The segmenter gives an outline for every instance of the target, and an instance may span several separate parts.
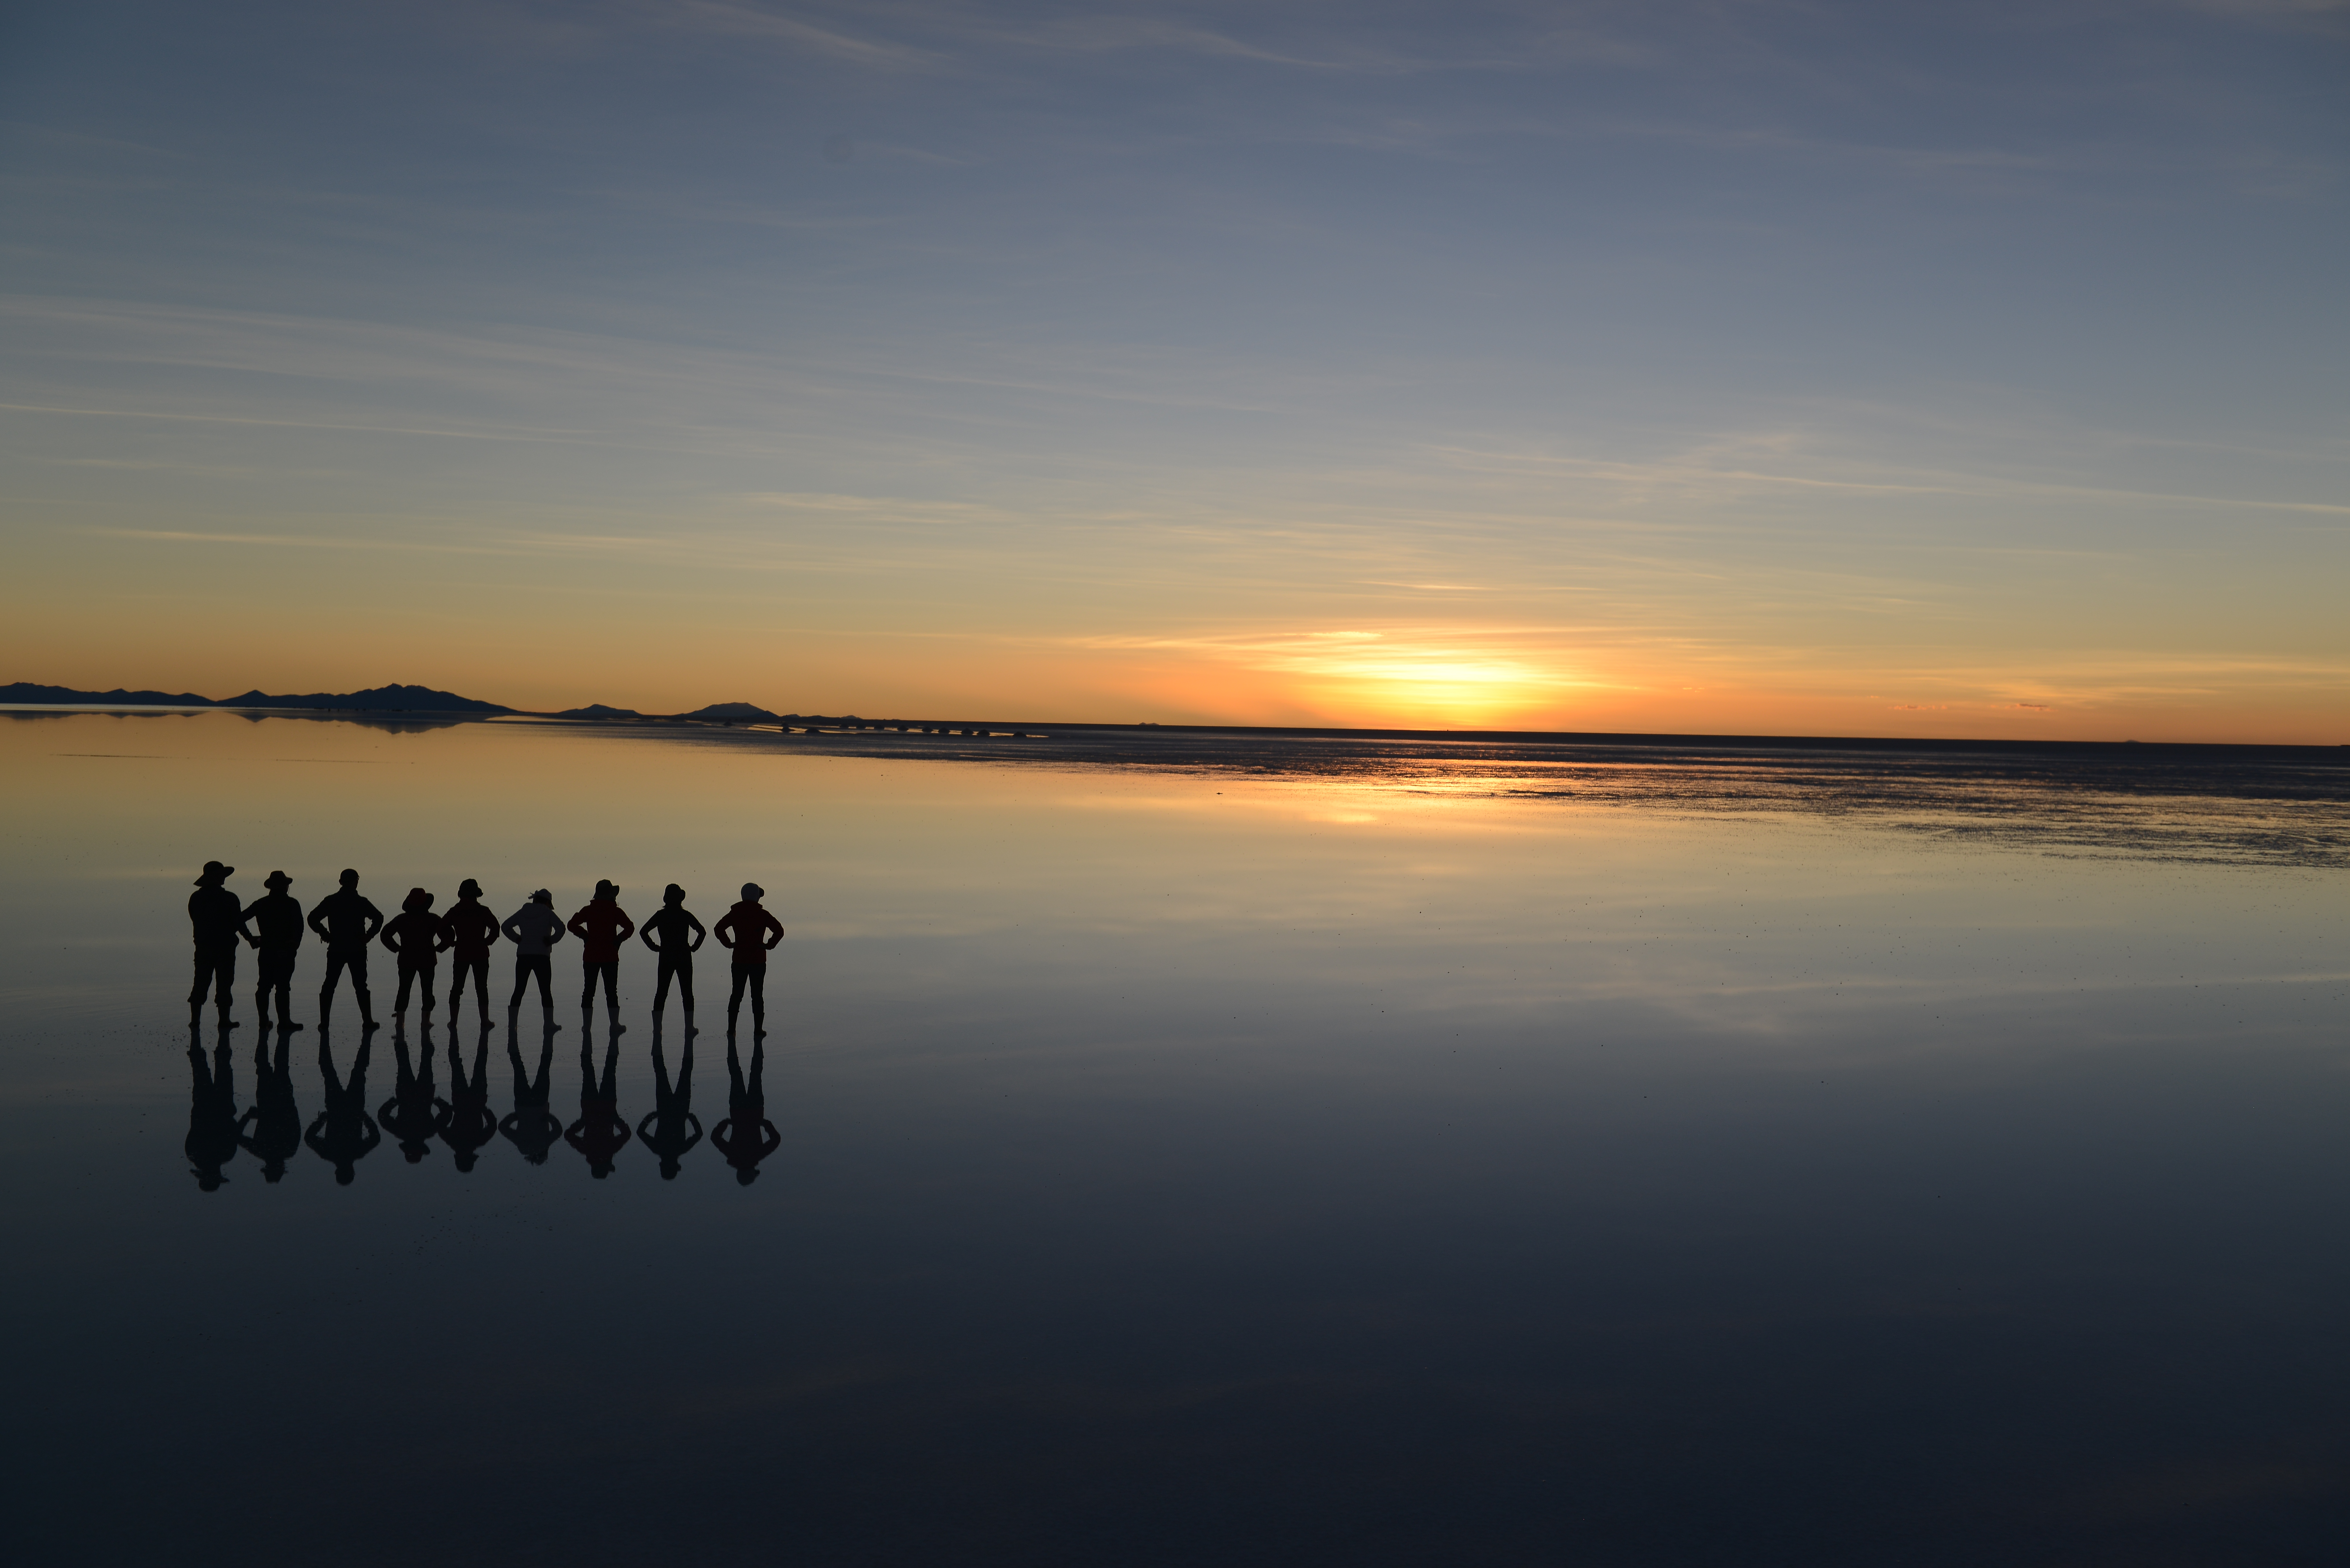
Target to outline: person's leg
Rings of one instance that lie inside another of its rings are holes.
[[[421,1008],[424,1020],[429,1023],[433,1013],[435,1002],[435,986],[437,965],[429,962],[419,966],[417,971],[421,992]]]
[[[473,958],[472,964],[478,1009],[482,1022],[487,1023],[489,1017],[487,971],[488,967],[487,955],[485,951]],[[462,990],[463,971],[461,968],[458,989]]]
[[[195,1010],[200,1008],[210,987],[211,957],[207,950],[200,944],[193,950],[192,991],[188,1000],[193,1018]]]
[[[412,984],[419,971],[409,963],[403,962],[398,965],[398,986],[395,1001],[395,1016],[404,1018],[408,1010]]]
[[[372,1028],[375,1023],[372,1012],[368,971],[368,955],[364,947],[352,950],[348,960],[353,988],[360,1007],[363,1024]]]
[[[747,976],[751,972],[747,966],[738,964],[733,967],[732,977],[732,990],[728,1005],[728,1023],[730,1034],[737,1021]]]
[[[530,961],[527,956],[517,952],[515,957],[514,985],[509,1002],[510,1014],[517,1011],[524,998],[531,972]]]
[[[583,1012],[590,1008],[592,1003],[598,967],[594,961],[587,959],[583,956],[583,987],[580,1002]]]
[[[676,967],[676,976],[683,1009],[690,1025],[695,1006],[693,988],[693,966],[691,955],[681,955]]]
[[[608,960],[601,964],[602,978],[608,1011],[616,1015],[618,1011],[617,988],[618,960]]]
[[[543,1012],[550,1022],[553,1014],[551,989],[551,955],[540,954],[532,957],[530,961],[541,996]]]
[[[214,956],[215,1002],[220,1014],[224,1018],[229,1014],[232,1005],[232,990],[236,964],[237,949],[233,942],[223,946]]]
[[[675,960],[665,950],[660,956],[657,967],[656,994],[652,1005],[652,1012],[657,1026],[660,1021],[675,970]]]
[[[764,1035],[764,984],[765,971],[764,965],[750,970],[750,986],[754,1023],[754,1035]]]
[[[347,963],[348,953],[330,946],[328,951],[326,968],[319,997],[319,1020],[323,1030],[327,1023],[338,980]]]

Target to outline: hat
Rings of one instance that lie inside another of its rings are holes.
[[[457,893],[460,898],[482,897],[483,890],[477,880],[468,877],[461,884]]]
[[[435,897],[421,888],[415,888],[406,896],[402,905],[403,909],[413,911],[430,910]]]
[[[681,902],[686,895],[681,885],[672,882],[665,887],[663,893],[664,902]]]
[[[234,868],[215,860],[206,862],[199,877],[195,879],[195,885],[200,886],[223,880],[234,874]]]
[[[532,902],[552,904],[552,897],[549,889],[543,888],[533,892],[530,897]]]
[[[746,882],[742,888],[742,898],[743,901],[754,901],[764,897],[764,889],[754,882]]]
[[[616,898],[619,889],[617,885],[608,879],[600,879],[597,882],[593,897],[597,899]]]
[[[275,888],[283,888],[290,886],[292,879],[281,869],[276,869],[270,872],[264,879],[264,886]]]

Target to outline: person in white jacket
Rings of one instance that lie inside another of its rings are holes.
[[[513,1027],[531,976],[536,976],[541,995],[546,1030],[553,1031],[562,1027],[553,1020],[549,950],[562,940],[566,930],[564,919],[555,911],[550,890],[543,888],[533,893],[528,902],[505,920],[500,929],[515,949],[515,985],[509,1005],[509,1030]]]

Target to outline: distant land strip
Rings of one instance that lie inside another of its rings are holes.
[[[779,714],[748,702],[717,703],[682,714],[655,715],[599,704],[547,712],[521,710],[417,685],[392,684],[349,693],[270,694],[255,691],[227,699],[120,689],[103,692],[26,682],[0,685],[0,707],[209,709],[538,720],[620,725],[768,728],[811,736],[892,733],[979,740],[1097,736],[1256,740],[1662,749],[1679,753],[1832,752],[1954,755],[2076,756],[2156,762],[2166,759],[2292,761],[2325,767],[2350,767],[2350,746],[2177,742],[2015,740],[1284,726],[1039,721],[868,719],[855,715]]]

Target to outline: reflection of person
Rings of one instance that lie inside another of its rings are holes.
[[[395,1001],[395,1020],[405,1019],[412,982],[421,982],[423,1019],[429,1023],[434,1006],[434,979],[438,954],[452,944],[445,919],[431,912],[434,898],[426,889],[414,888],[402,902],[402,912],[383,925],[379,940],[398,955],[399,986]]]
[[[581,1063],[583,1075],[579,1116],[565,1133],[565,1139],[588,1160],[591,1176],[599,1180],[611,1174],[615,1155],[630,1140],[629,1126],[618,1111],[615,1081],[618,1060],[618,1041],[608,1041],[601,1084],[598,1080],[592,1057],[592,1039],[583,1033]]]
[[[679,1070],[673,1087],[667,1067],[660,1037],[656,1030],[651,1053],[656,1077],[656,1106],[640,1120],[636,1129],[639,1141],[660,1158],[660,1174],[663,1179],[673,1179],[680,1170],[682,1156],[702,1140],[704,1132],[698,1117],[691,1111],[691,1041],[688,1037],[683,1045]]]
[[[321,1027],[327,1024],[338,980],[346,968],[349,971],[365,1029],[379,1027],[372,1015],[367,970],[368,948],[383,924],[383,917],[372,903],[358,892],[359,873],[348,868],[339,873],[338,891],[326,897],[312,909],[307,924],[327,945],[327,967],[319,1000]]]
[[[625,1031],[618,1020],[617,979],[619,948],[636,929],[634,923],[617,905],[618,886],[608,880],[598,880],[591,902],[575,914],[567,924],[567,930],[583,940],[583,1012],[591,1009],[597,981],[600,974],[606,996],[610,1027],[614,1033]]]
[[[743,884],[741,900],[719,919],[712,931],[721,944],[732,950],[733,986],[727,1012],[730,1036],[735,1028],[746,983],[751,992],[756,1035],[764,1036],[764,983],[768,952],[785,937],[785,929],[758,901],[765,891],[755,883]]]
[[[213,993],[222,1027],[235,1027],[230,1014],[238,940],[251,939],[244,928],[241,900],[224,885],[235,869],[218,861],[206,862],[187,904],[194,946],[194,981],[189,1002],[192,1023],[209,990]]]
[[[683,908],[684,890],[673,882],[664,888],[662,908],[645,922],[639,937],[643,943],[660,955],[653,1015],[658,1031],[673,976],[676,981],[681,1000],[687,1035],[695,1033],[692,954],[702,945],[706,933],[700,921]]]
[[[377,1122],[367,1113],[365,1076],[369,1058],[371,1033],[364,1030],[347,1085],[338,1079],[327,1032],[322,1027],[318,1058],[326,1105],[304,1136],[308,1147],[334,1167],[337,1184],[348,1186],[355,1178],[355,1163],[377,1147],[381,1137]]]
[[[469,971],[473,980],[481,1023],[486,1026],[490,1020],[486,977],[489,950],[499,940],[500,923],[481,903],[482,890],[477,881],[468,877],[460,886],[457,901],[444,918],[453,951],[452,985],[447,1017],[452,1028]]]
[[[202,1044],[201,1024],[192,1024],[188,1055],[193,1071],[190,1127],[183,1147],[201,1190],[213,1192],[225,1181],[221,1167],[234,1156],[240,1147],[233,1078],[233,1055],[225,1025],[218,1030],[215,1054],[209,1067]]]
[[[435,1127],[436,1097],[432,1075],[435,1053],[428,1026],[422,1037],[421,1059],[423,1069],[421,1075],[413,1071],[403,1019],[395,1013],[394,1042],[397,1066],[394,1096],[379,1107],[377,1116],[381,1128],[400,1140],[399,1147],[409,1164],[418,1163],[429,1153]]]
[[[754,1037],[750,1074],[746,1085],[734,1042],[730,1036],[727,1055],[730,1082],[729,1117],[712,1131],[711,1140],[734,1169],[739,1183],[747,1186],[757,1178],[759,1163],[781,1146],[780,1133],[764,1116],[764,1048]]]
[[[258,1044],[255,1062],[256,1078],[255,1099],[240,1122],[238,1141],[244,1148],[263,1162],[264,1180],[275,1184],[284,1177],[286,1161],[303,1146],[303,1127],[293,1088],[287,1057],[290,1032],[301,1025],[286,1025],[276,1036],[276,1058],[273,1065],[266,1035]]]
[[[544,1165],[554,1142],[563,1137],[563,1123],[549,1111],[549,1075],[552,1054],[551,1035],[542,1035],[542,1048],[535,1083],[526,1077],[524,1064],[510,1026],[508,1033],[508,1054],[514,1075],[514,1110],[499,1123],[499,1132],[512,1141],[529,1164]]]
[[[247,939],[257,950],[259,975],[255,998],[261,1027],[268,1027],[271,994],[276,993],[279,1029],[290,1032],[305,1027],[290,1018],[290,985],[304,932],[304,914],[298,902],[286,892],[292,881],[283,870],[272,870],[264,881],[270,891],[244,910],[241,918],[250,931]]]
[[[531,895],[529,901],[504,922],[502,932],[515,948],[515,984],[509,1005],[509,1033],[531,977],[536,976],[541,994],[546,1026],[549,1031],[561,1028],[553,1020],[548,951],[563,939],[565,924],[553,909],[551,891],[543,888]]]
[[[491,1027],[485,1019],[481,1025],[473,1073],[469,1080],[463,1066],[460,1044],[452,1024],[449,1047],[451,1089],[448,1101],[435,1104],[434,1128],[453,1152],[457,1171],[469,1172],[477,1161],[478,1152],[498,1132],[498,1120],[490,1108],[486,1055]]]

